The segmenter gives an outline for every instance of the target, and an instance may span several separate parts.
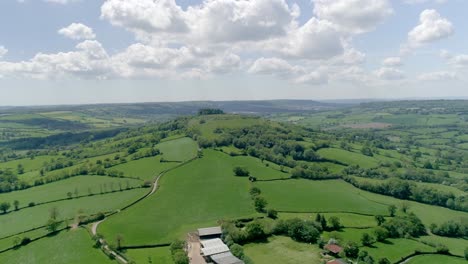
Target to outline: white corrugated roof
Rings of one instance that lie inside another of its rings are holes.
[[[218,227],[214,227],[202,228],[198,229],[198,232],[199,236],[219,235],[223,234],[222,233],[221,227],[217,226]]]
[[[225,245],[223,241],[221,239],[217,238],[216,239],[202,240],[200,242],[204,248],[207,247],[220,246]]]
[[[217,264],[244,264],[244,262],[236,257],[230,252],[223,252],[225,253],[216,254],[211,256],[211,259]]]
[[[228,252],[229,250],[229,248],[224,244],[222,245],[217,246],[202,248],[201,250],[204,256],[210,256],[216,254],[222,253],[224,252]]]

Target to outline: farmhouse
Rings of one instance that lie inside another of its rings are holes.
[[[336,259],[334,260],[328,261],[327,264],[347,264],[349,263],[342,259]]]
[[[328,244],[324,246],[324,248],[327,252],[328,254],[336,256],[343,250],[342,247],[339,246],[335,244]]]

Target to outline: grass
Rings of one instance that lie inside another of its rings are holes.
[[[449,220],[453,220],[457,221],[464,218],[468,218],[468,213],[464,212],[447,209],[442,207],[423,204],[417,202],[409,201],[404,201],[409,207],[409,211],[414,212],[422,221],[428,227],[431,223],[440,224]],[[362,191],[361,190],[360,195],[370,200],[386,204],[392,204],[398,206],[402,204],[403,200],[398,199],[388,196]]]
[[[387,215],[387,206],[368,200],[360,194],[364,192],[343,181],[339,180],[314,181],[308,180],[288,180],[279,182],[258,182],[254,184],[260,188],[270,207],[280,211],[301,212],[348,212],[370,214],[378,214]]]
[[[30,237],[28,238],[34,239],[45,235],[49,233],[46,229],[42,228],[43,229],[39,229],[24,233],[17,236],[10,237],[8,238],[0,239],[0,250],[2,250],[10,248],[13,246],[14,246],[15,239],[19,238],[21,239],[25,237]]]
[[[156,146],[162,153],[163,158],[168,161],[185,161],[191,159],[197,155],[198,147],[197,143],[190,138],[181,138],[173,140],[167,141],[161,143]]]
[[[194,230],[198,227],[215,224],[219,219],[245,217],[255,214],[249,193],[249,185],[248,179],[234,176],[232,170],[236,163],[227,155],[216,151],[206,150],[202,158],[169,172],[161,178],[159,190],[153,195],[125,211],[110,218],[101,225],[98,231],[113,241],[116,234],[120,233],[124,235],[126,245],[134,245],[164,243],[170,242],[177,238],[183,238],[186,232]]]
[[[258,159],[253,157],[247,156],[238,156],[230,158],[235,165],[236,166],[244,167],[248,169],[250,173],[250,175],[255,177],[259,180],[281,179],[285,179],[290,178],[290,174],[283,172],[276,168],[275,164],[267,163],[268,162],[263,163]],[[268,164],[268,166],[265,165]]]
[[[156,157],[150,157],[132,161],[112,167],[110,170],[117,170],[123,172],[127,176],[133,177],[137,177],[144,180],[152,180],[163,171],[178,165],[178,163],[170,162],[160,162],[161,155]]]
[[[347,213],[324,213],[320,215],[324,215],[327,219],[333,216],[340,218],[340,223],[345,227],[357,227],[361,228],[368,227],[373,227],[377,225],[374,216],[367,216],[355,214]],[[298,218],[306,220],[315,220],[316,214],[314,213],[279,213],[279,218],[283,219]]]
[[[428,236],[420,237],[419,240],[423,242],[428,243],[432,245],[442,244],[448,247],[449,248],[451,253],[454,254],[462,256],[464,255],[464,251],[468,246],[468,240],[464,239],[452,238],[438,236],[434,235],[432,235]]]
[[[461,258],[439,255],[423,255],[421,256],[417,256],[413,258],[406,263],[411,264],[442,264],[440,263],[447,264],[465,264],[468,262],[467,261]]]
[[[271,237],[268,242],[269,243],[248,244],[244,246],[244,251],[247,256],[252,259],[254,263],[259,264],[281,263],[284,264],[307,263],[320,263],[321,258],[319,254],[320,250],[317,246],[308,244],[295,242],[290,237]]]
[[[387,241],[382,243],[380,242],[374,243],[372,247],[364,247],[360,250],[366,250],[374,259],[387,258],[393,263],[401,259],[402,258],[411,254],[418,250],[422,252],[435,252],[435,248],[425,245],[417,241],[412,240],[408,239],[388,239]]]
[[[331,148],[324,148],[317,151],[318,154],[324,158],[328,159],[333,160],[339,161],[349,165],[358,165],[364,168],[372,168],[378,166],[378,161],[372,157],[366,156],[362,154],[341,149]]]
[[[350,241],[354,242],[360,245],[361,244],[361,240],[362,234],[367,233],[371,235],[372,235],[372,229],[359,229],[349,228],[345,228],[339,231],[329,232],[325,232],[323,233],[323,237],[327,240],[331,238],[334,238],[338,240],[340,244],[345,244]]]
[[[12,212],[6,214],[0,215],[0,237],[3,237],[45,225],[49,217],[49,212],[51,208],[57,208],[59,213],[59,219],[63,219],[74,218],[80,209],[85,214],[91,214],[99,212],[113,211],[121,208],[127,205],[142,196],[149,190],[147,189],[134,189],[134,190],[112,193],[62,201],[36,206]]]
[[[111,191],[110,187],[112,183],[115,190],[119,190],[119,182],[125,190],[127,186],[127,182],[129,187],[136,187],[141,186],[142,182],[137,180],[120,178],[116,178],[104,176],[77,176],[72,178],[71,178],[23,190],[0,194],[0,201],[10,202],[12,205],[14,200],[18,200],[21,207],[27,207],[28,203],[31,202],[39,203],[61,199],[68,198],[67,193],[70,192],[75,196],[74,192],[77,190],[79,196],[88,195],[90,190],[94,194],[100,194],[100,187],[106,185],[107,191]]]
[[[136,249],[126,250],[125,255],[138,264],[149,263],[166,264],[170,264],[174,263],[172,259],[171,253],[169,247],[160,247],[156,248]],[[151,260],[153,262],[148,262]]]
[[[26,158],[4,162],[0,163],[0,168],[3,169],[10,169],[15,172],[16,172],[18,165],[21,164],[24,168],[24,172],[29,172],[33,171],[38,170],[43,167],[43,166],[45,162],[49,162],[53,159],[58,157],[56,156],[38,156],[33,159],[27,158]]]
[[[0,254],[0,263],[17,264],[37,264],[60,263],[74,264],[89,263],[115,263],[107,257],[98,249],[93,248],[93,243],[86,231],[83,229],[76,229],[78,230],[63,231],[57,235],[39,240],[21,248]]]

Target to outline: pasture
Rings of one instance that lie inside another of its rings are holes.
[[[388,239],[384,242],[378,242],[373,244],[372,247],[362,247],[361,250],[368,251],[369,255],[373,256],[375,260],[384,257],[389,259],[393,263],[397,261],[406,256],[410,255],[416,251],[425,252],[435,252],[435,248],[428,246],[416,241],[409,239]]]
[[[461,258],[439,255],[423,255],[421,256],[417,256],[410,259],[407,263],[410,264],[461,264],[465,264],[468,262],[467,261]]]
[[[93,248],[93,242],[86,230],[80,228],[76,230],[63,231],[56,235],[47,237],[15,250],[11,250],[4,253],[0,254],[0,263],[17,264],[38,264],[61,263],[73,264],[92,263],[98,263],[103,264],[116,262],[112,261],[98,249]]]
[[[176,238],[183,238],[187,231],[194,231],[197,227],[216,224],[217,220],[252,216],[256,214],[249,194],[249,182],[246,178],[234,176],[232,170],[237,164],[230,156],[213,150],[205,150],[201,158],[167,173],[160,179],[160,187],[155,194],[132,207],[111,217],[100,226],[98,231],[111,241],[115,240],[115,234],[123,234],[125,245],[141,245],[146,244],[169,243]]]
[[[172,264],[173,262],[171,254],[169,247],[159,247],[155,248],[135,249],[126,250],[125,255],[130,259],[138,264],[150,263],[161,264]]]
[[[358,165],[364,168],[372,168],[378,166],[378,161],[371,157],[363,155],[363,154],[335,148],[324,148],[317,151],[318,154],[322,157],[331,160],[335,160],[343,163],[349,165]]]
[[[248,257],[252,259],[255,264],[261,264],[280,263],[285,264],[308,263],[320,263],[321,259],[319,254],[320,250],[317,246],[308,244],[295,242],[295,241],[288,237],[277,236],[277,237],[270,237],[268,243],[255,243],[244,245],[244,252]]]
[[[142,197],[149,189],[135,189],[130,191],[116,192],[107,194],[90,196],[45,204],[27,208],[17,211],[12,211],[6,214],[0,215],[0,237],[16,234],[20,232],[45,225],[49,217],[51,208],[57,208],[59,214],[58,219],[62,220],[75,218],[80,210],[84,214],[94,214],[100,212],[110,212],[121,208]]]
[[[255,185],[261,189],[263,195],[268,202],[268,207],[279,211],[296,212],[346,212],[367,214],[374,215],[376,214],[387,215],[387,206],[368,199],[361,195],[364,192],[341,180],[334,180],[316,181],[297,179],[299,180],[293,180],[269,182],[256,182]]]
[[[89,195],[98,194],[102,192],[111,192],[112,190],[120,190],[120,186],[123,189],[142,186],[142,182],[138,180],[122,178],[118,178],[105,176],[77,176],[67,179],[34,187],[24,190],[0,194],[0,201],[13,203],[14,199],[19,202],[20,207],[27,207],[30,202],[40,203],[68,198],[67,192],[72,193],[72,197]]]
[[[190,138],[186,137],[163,142],[155,146],[162,152],[162,158],[167,161],[175,161],[182,162],[190,159],[196,157],[198,149],[197,143]]]

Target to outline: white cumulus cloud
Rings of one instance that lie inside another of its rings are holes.
[[[440,71],[436,72],[432,72],[420,74],[418,77],[419,80],[424,81],[437,81],[452,80],[457,79],[457,74],[454,72],[443,71]]]
[[[95,39],[96,37],[95,33],[93,32],[92,28],[80,23],[73,23],[68,26],[59,30],[58,29],[58,33],[62,35],[71,39],[78,40],[86,40]]]
[[[401,58],[399,57],[387,57],[389,58],[385,58],[382,62],[382,65],[388,67],[397,67],[402,65],[403,64]]]
[[[397,80],[404,79],[405,77],[404,73],[400,70],[395,68],[387,67],[382,67],[374,72],[377,77],[384,80]]]
[[[312,0],[314,4],[314,13],[321,19],[325,19],[331,21],[345,31],[355,33],[361,33],[368,32],[373,30],[388,17],[393,14],[393,10],[389,1],[387,0]]]
[[[444,18],[435,10],[431,9],[428,9],[423,11],[420,15],[419,21],[420,23],[408,33],[408,43],[410,47],[417,47],[427,43],[446,38],[450,36],[454,33],[454,28],[452,24],[448,19]]]

